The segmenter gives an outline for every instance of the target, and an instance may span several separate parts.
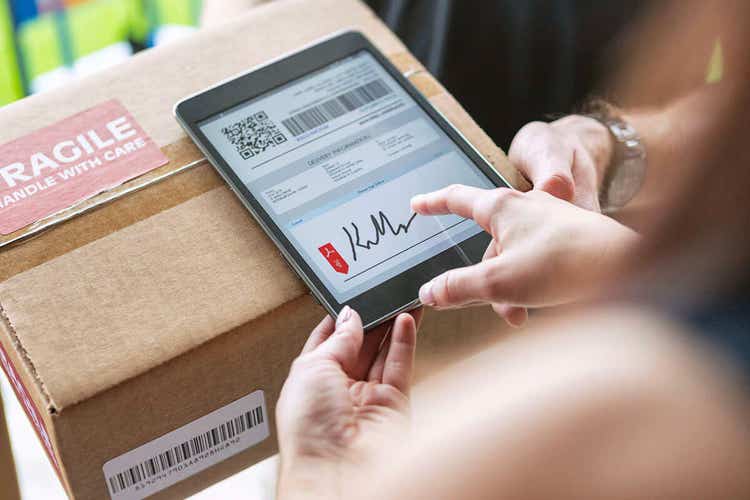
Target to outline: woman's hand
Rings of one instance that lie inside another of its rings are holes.
[[[279,483],[279,498],[338,498],[367,471],[367,464],[376,462],[379,454],[401,440],[408,431],[409,392],[413,370],[417,325],[422,313],[400,314],[393,323],[385,325],[365,335],[359,315],[348,307],[341,312],[335,325],[331,317],[326,317],[311,334],[299,357],[295,360],[281,393],[276,412],[281,460]]]
[[[527,319],[526,307],[550,306],[584,298],[595,289],[636,242],[637,234],[609,217],[579,207],[539,190],[524,193],[504,188],[492,190],[456,185],[433,193],[414,197],[411,202],[413,210],[422,215],[454,214],[474,220],[494,238],[482,262],[473,266],[452,270],[432,280],[420,289],[420,299],[424,305],[442,308],[466,306],[478,302],[492,304],[494,309],[512,325],[520,325]]]

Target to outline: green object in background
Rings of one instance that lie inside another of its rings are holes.
[[[0,0],[0,106],[21,98],[23,95],[23,90],[22,86],[16,58],[13,36],[13,31],[8,2]]]
[[[72,7],[66,13],[67,28],[72,54],[74,60],[120,42],[127,42],[130,35],[131,14],[130,9],[133,2],[120,0],[101,0]]]
[[[717,39],[714,44],[706,75],[706,82],[710,84],[721,82],[724,75],[724,57],[722,45],[720,39]]]
[[[112,61],[116,62],[134,50],[149,46],[154,42],[154,35],[163,26],[197,26],[199,18],[202,0],[88,0],[54,12],[48,12],[27,20],[16,26],[15,41],[9,0],[0,0],[0,106],[24,96],[24,80],[28,91],[38,91],[70,78],[78,72],[85,74],[91,69]],[[91,54],[97,54],[98,58],[85,58]],[[103,50],[113,48],[108,53]]]
[[[198,24],[198,19],[200,12],[200,0],[151,0],[153,4],[154,16],[159,25],[177,25],[194,26]]]
[[[122,3],[126,5],[129,18],[130,32],[130,36],[133,41],[143,44],[145,44],[148,38],[151,27],[150,26],[143,5],[143,0],[121,0]]]
[[[63,66],[64,62],[57,22],[54,14],[45,14],[18,26],[17,38],[23,62],[26,78],[30,81],[43,74]]]

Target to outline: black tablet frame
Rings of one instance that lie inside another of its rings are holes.
[[[447,135],[471,161],[496,187],[507,187],[511,186],[482,156],[376,47],[361,32],[345,31],[219,84],[181,101],[173,108],[176,118],[277,246],[290,265],[310,288],[314,296],[333,317],[347,304],[359,313],[365,326],[368,330],[401,313],[419,307],[418,291],[425,276],[435,276],[446,270],[466,265],[466,257],[471,263],[479,262],[492,238],[486,233],[482,232],[343,303],[339,303],[313,270],[201,131],[199,127],[200,123],[223,112],[366,49]]]

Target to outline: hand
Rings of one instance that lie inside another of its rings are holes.
[[[476,302],[489,303],[511,325],[520,325],[527,319],[526,307],[550,306],[584,298],[594,290],[637,241],[637,234],[607,216],[580,208],[541,191],[520,192],[505,188],[491,190],[455,185],[433,193],[414,197],[411,202],[412,209],[422,215],[454,214],[472,219],[494,238],[480,264],[448,271],[420,288],[420,299],[424,305],[442,308],[466,306]]]
[[[599,193],[605,171],[611,160],[613,146],[610,134],[606,127],[594,119],[578,115],[571,115],[551,123],[535,122],[529,123],[520,130],[512,141],[509,152],[509,160],[533,185],[535,189],[544,191],[588,210],[600,212]]]
[[[325,318],[311,334],[300,355],[294,362],[281,393],[276,412],[281,462],[279,485],[279,498],[294,498],[304,491],[306,497],[332,498],[343,497],[349,481],[356,484],[356,476],[367,470],[366,463],[372,462],[389,448],[388,443],[401,441],[408,430],[409,392],[413,370],[417,325],[422,313],[400,314],[393,323],[385,325],[365,335],[359,315],[347,306],[339,315],[336,326],[330,317]]]

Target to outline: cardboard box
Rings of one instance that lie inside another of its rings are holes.
[[[263,5],[234,22],[140,55],[121,65],[55,91],[38,95],[0,109],[0,145],[113,98],[121,102],[167,156],[170,163],[33,225],[0,238],[0,358],[69,495],[83,499],[105,498],[117,484],[106,481],[103,466],[113,460],[136,460],[133,455],[117,458],[162,436],[169,435],[141,452],[130,475],[148,475],[142,462],[161,445],[165,451],[206,422],[232,421],[225,413],[211,414],[237,401],[258,404],[260,390],[266,398],[262,424],[258,415],[246,416],[260,434],[267,424],[271,436],[200,472],[192,474],[214,458],[193,462],[165,476],[185,478],[157,494],[157,498],[181,498],[275,453],[274,405],[290,364],[311,329],[324,314],[263,233],[184,134],[172,116],[172,105],[185,96],[341,29],[358,29],[365,33],[507,178],[520,182],[504,156],[455,101],[422,67],[365,5],[353,0],[286,0]],[[420,342],[420,366],[473,348],[503,327],[491,311],[486,309],[427,315]]]
[[[3,402],[2,394],[0,396],[0,498],[7,500],[16,500],[20,499],[14,463],[9,436],[4,415]]]

